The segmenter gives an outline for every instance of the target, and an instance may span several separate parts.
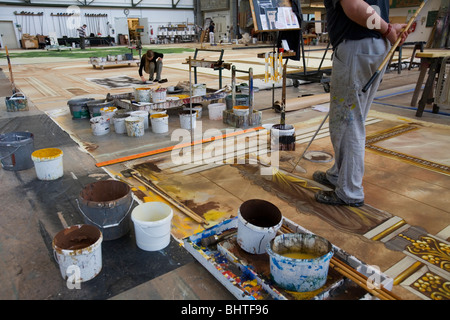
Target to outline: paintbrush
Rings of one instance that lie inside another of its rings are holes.
[[[217,234],[204,238],[201,239],[201,245],[205,247],[216,244],[221,241],[226,240],[226,239],[231,237],[237,233],[237,228],[233,228],[228,230],[227,230],[218,235]]]

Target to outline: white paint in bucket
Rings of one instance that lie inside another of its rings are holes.
[[[193,109],[192,111],[193,111],[191,115],[190,112],[191,111],[184,111],[180,112],[179,116],[180,120],[180,125],[182,129],[185,129],[190,130],[191,128],[191,123],[192,125],[192,129],[195,129],[196,127],[196,111],[195,113]]]
[[[277,207],[268,201],[257,199],[251,199],[243,203],[238,210],[238,226],[237,241],[240,247],[247,252],[253,254],[262,254],[266,252],[267,244],[275,237],[277,232],[281,226],[283,221],[281,212]]]
[[[138,110],[139,111],[134,111],[130,113],[130,116],[135,117],[139,117],[143,118],[144,122],[144,130],[148,129],[149,127],[149,115],[148,111]]]
[[[125,117],[125,122],[127,133],[128,136],[133,137],[139,137],[143,136],[145,132],[144,125],[144,119],[141,117],[135,117],[131,116],[126,118]]]
[[[40,149],[35,151],[30,155],[34,163],[36,174],[38,179],[46,181],[49,180],[55,180],[63,176],[63,151],[57,148],[48,148],[44,149]]]
[[[90,119],[90,122],[93,135],[97,135],[96,136],[108,134],[110,131],[110,118],[109,118],[105,116],[98,116]]]
[[[54,256],[59,265],[61,274],[63,279],[73,280],[74,283],[85,282],[93,278],[99,274],[102,268],[102,257],[101,244],[103,240],[102,234],[98,228],[88,225],[74,225],[59,232],[54,238],[52,242],[52,246],[54,251]],[[85,240],[84,243],[79,242]],[[78,245],[74,246],[78,242]]]
[[[209,117],[210,120],[222,120],[223,118],[223,111],[227,110],[226,109],[226,104],[224,103],[212,103],[208,105]]]
[[[146,251],[156,251],[161,250],[168,246],[170,242],[171,221],[173,216],[173,211],[170,206],[162,202],[153,201],[155,202],[147,202],[139,205],[133,209],[131,216],[135,229],[136,243],[139,248]]]
[[[314,234],[297,233],[295,234],[285,234],[275,237],[267,246],[267,252],[270,257],[270,267],[271,275],[274,281],[283,288],[290,291],[305,292],[317,290],[326,283],[329,267],[329,263],[333,255],[333,249],[331,243],[327,240]],[[304,253],[313,254],[312,258],[301,259],[288,257],[285,256],[286,253]]]
[[[168,122],[169,116],[166,114],[152,114],[151,116],[151,120],[152,132],[155,133],[164,133],[168,132]]]

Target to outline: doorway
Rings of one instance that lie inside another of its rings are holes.
[[[18,42],[16,38],[16,34],[14,29],[14,25],[12,21],[0,21],[0,43],[1,49],[4,49],[6,45],[9,49],[19,49],[19,47]]]

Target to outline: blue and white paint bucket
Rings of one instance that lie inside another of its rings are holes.
[[[276,284],[287,290],[301,292],[307,292],[316,290],[323,286],[326,282],[329,268],[329,263],[333,255],[333,251],[331,243],[324,238],[311,234],[295,233],[297,234],[283,234],[276,237],[268,244],[266,250],[270,257],[270,270],[271,276]]]

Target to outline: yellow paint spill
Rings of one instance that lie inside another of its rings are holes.
[[[204,214],[204,218],[209,222],[210,221],[215,221],[220,220],[225,217],[228,216],[228,213],[215,210],[210,210]]]
[[[143,186],[138,186],[138,189],[142,191],[146,191],[146,188]]]

